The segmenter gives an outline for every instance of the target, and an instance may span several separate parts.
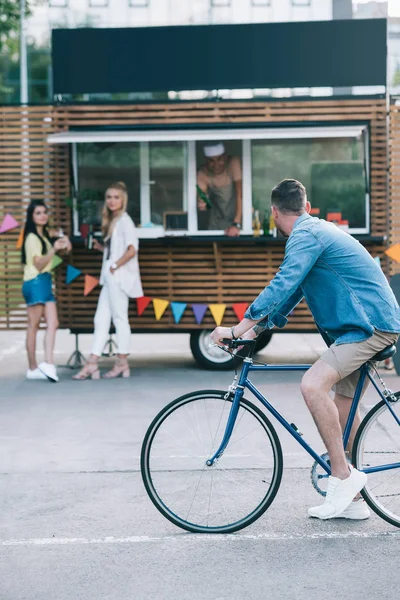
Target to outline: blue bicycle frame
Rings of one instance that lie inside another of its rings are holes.
[[[250,371],[307,371],[312,365],[254,365],[251,358],[247,358],[243,361],[243,365],[235,392],[223,438],[218,449],[206,464],[211,467],[216,460],[220,458],[228,445],[234,428],[239,409],[240,401],[243,396],[246,387],[261,403],[313,458],[324,470],[329,476],[331,472],[330,465],[303,439],[301,434],[287,421],[249,380],[248,375]],[[390,401],[384,396],[371,376],[369,362],[360,367],[360,375],[343,434],[343,447],[346,448],[365,381],[367,376],[379,394],[400,427],[400,421],[390,405]],[[366,473],[369,473],[400,468],[400,462],[361,469]]]

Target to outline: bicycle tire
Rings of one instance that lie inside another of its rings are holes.
[[[219,390],[200,390],[179,397],[163,408],[153,420],[146,433],[142,444],[141,455],[141,473],[145,488],[152,502],[162,515],[177,526],[192,533],[232,533],[248,526],[259,518],[272,503],[278,491],[281,482],[283,467],[283,456],[280,442],[277,433],[268,419],[260,409],[246,399],[242,398],[239,409],[246,411],[246,419],[249,414],[255,418],[266,434],[271,450],[271,481],[265,494],[254,510],[237,521],[216,526],[215,525],[207,526],[189,521],[176,514],[164,501],[160,496],[153,481],[152,471],[150,467],[152,446],[160,429],[167,419],[182,407],[188,407],[192,403],[200,401],[217,400],[231,403],[233,398],[225,399],[226,392]],[[248,490],[237,490],[237,498],[241,498],[242,491],[245,495]],[[243,469],[244,472],[252,470]],[[263,484],[267,483],[263,479]]]
[[[382,461],[384,457],[391,462],[400,462],[400,427],[388,410],[386,403],[382,400],[367,413],[358,429],[353,446],[352,459],[354,466],[361,470],[366,465],[370,466],[372,462],[378,464],[388,464]],[[391,477],[393,490],[397,490],[395,494],[388,493],[387,485],[379,483],[378,476],[385,477],[385,473],[391,474],[394,470],[368,474],[368,481],[361,493],[366,502],[375,513],[390,524],[400,528],[400,468],[395,470],[395,475]],[[383,418],[388,419],[388,423],[394,423],[394,431],[398,441],[398,447],[394,446],[393,450],[389,448],[389,444],[393,442],[393,436],[382,434],[385,426]],[[372,435],[375,423],[379,429],[380,437]],[[397,406],[396,411],[400,412],[400,402],[391,404],[393,407]],[[396,513],[392,512],[396,505],[388,506],[397,498]],[[382,417],[382,422],[378,422]],[[393,479],[397,476],[397,480]]]

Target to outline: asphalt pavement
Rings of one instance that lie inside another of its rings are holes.
[[[143,487],[139,469],[140,448],[145,431],[155,414],[174,397],[196,389],[227,389],[233,374],[199,370],[191,357],[187,335],[132,335],[131,379],[72,382],[70,370],[61,367],[59,384],[25,381],[24,332],[0,333],[0,600],[239,600],[284,599],[309,600],[322,597],[329,600],[343,596],[355,600],[398,599],[397,569],[400,531],[374,515],[365,523],[340,520],[321,522],[307,518],[307,508],[321,500],[310,483],[311,458],[279,427],[285,463],[282,485],[273,504],[257,522],[236,534],[217,536],[187,534],[163,518],[150,502]],[[289,420],[294,421],[315,448],[322,451],[322,444],[299,392],[300,373],[285,373],[254,374],[253,380]],[[318,335],[288,335],[276,335],[260,357],[267,361],[314,362],[325,346]],[[75,342],[66,332],[60,332],[57,345],[57,363],[64,366]],[[391,370],[383,374],[389,386],[398,391],[400,380]],[[363,402],[363,412],[375,403],[375,393],[369,389]],[[86,353],[90,346],[90,336],[83,336],[81,347]]]

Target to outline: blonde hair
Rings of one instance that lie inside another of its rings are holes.
[[[124,182],[120,181],[111,184],[107,188],[105,192],[105,197],[109,189],[114,189],[121,192],[122,200],[122,206],[120,210],[115,214],[107,207],[107,202],[105,200],[102,212],[102,230],[103,238],[106,240],[110,238],[112,234],[116,222],[119,217],[126,211],[128,202],[128,197],[127,188]]]

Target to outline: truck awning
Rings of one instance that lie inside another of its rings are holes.
[[[322,127],[318,126],[300,127],[269,128],[204,129],[149,130],[105,131],[82,130],[66,131],[49,135],[47,139],[48,143],[53,144],[118,142],[131,142],[206,141],[219,140],[217,141],[252,139],[252,140],[263,139],[277,140],[282,139],[306,139],[329,138],[360,138],[367,125],[352,125],[350,126],[330,126]]]

